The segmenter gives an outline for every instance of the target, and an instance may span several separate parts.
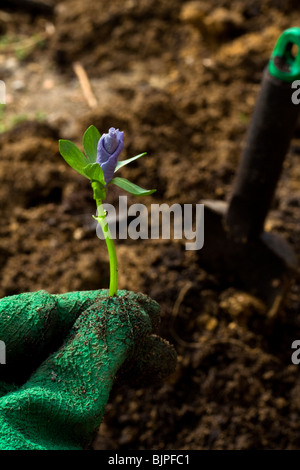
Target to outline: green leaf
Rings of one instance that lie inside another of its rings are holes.
[[[59,151],[62,156],[67,163],[75,170],[82,175],[86,176],[83,170],[87,164],[87,160],[84,155],[73,142],[66,140],[59,140]]]
[[[83,170],[86,177],[93,181],[97,181],[103,185],[105,185],[105,180],[103,171],[101,167],[98,163],[89,163],[89,164],[85,166]]]
[[[115,177],[109,182],[113,184],[136,196],[144,196],[149,195],[155,192],[156,190],[157,189],[147,190],[146,190],[123,178]]]
[[[123,161],[118,162],[116,166],[115,172],[119,169],[135,160],[147,154],[146,153],[146,152],[143,153],[138,155]]]
[[[96,162],[97,154],[97,146],[101,135],[98,130],[95,126],[91,125],[85,132],[83,138],[83,147],[86,155],[89,162],[92,163]]]

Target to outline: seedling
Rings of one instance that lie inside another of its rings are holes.
[[[59,150],[61,155],[68,164],[79,173],[90,180],[93,192],[93,197],[96,202],[97,212],[97,216],[92,216],[101,226],[107,246],[110,264],[110,277],[109,296],[117,295],[118,287],[118,267],[115,246],[110,231],[103,206],[103,202],[106,198],[108,185],[113,184],[136,196],[144,196],[149,195],[156,191],[155,189],[150,190],[146,190],[123,178],[118,177],[114,177],[114,173],[124,166],[141,157],[146,155],[146,153],[140,154],[126,160],[118,161],[124,145],[123,141],[124,133],[112,127],[109,131],[101,136],[97,128],[92,125],[85,132],[83,138],[83,142],[84,154],[73,142],[66,140],[59,140]]]

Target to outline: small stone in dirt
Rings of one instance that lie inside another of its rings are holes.
[[[255,314],[259,314],[262,315],[266,313],[266,307],[264,303],[257,298],[245,292],[240,291],[233,289],[228,289],[221,295],[220,307],[228,313],[232,318],[241,320],[246,321]]]
[[[211,42],[219,41],[221,39],[226,40],[237,36],[244,32],[244,20],[241,14],[236,11],[230,10],[220,7],[215,9],[211,12],[208,11],[208,6],[202,2],[192,1],[184,5],[180,13],[180,19],[184,22],[192,25],[199,29],[205,39],[207,39]]]
[[[16,80],[11,83],[12,90],[13,89],[15,91],[20,91],[24,90],[25,86],[25,83],[21,80]]]
[[[179,16],[181,21],[187,23],[194,25],[196,27],[201,28],[203,24],[205,17],[209,11],[209,7],[208,3],[206,3],[199,1],[191,1],[184,4],[182,8]]]
[[[216,318],[211,317],[206,324],[205,327],[208,331],[214,331],[218,324],[218,322]]]
[[[216,38],[230,38],[238,36],[242,32],[243,28],[243,18],[238,12],[229,10],[222,8],[217,8],[207,17],[205,19],[204,23],[207,30],[210,35]]]

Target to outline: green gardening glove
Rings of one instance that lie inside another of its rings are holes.
[[[41,291],[6,297],[0,300],[0,340],[5,347],[6,363],[0,365],[0,450],[83,450],[90,444],[102,420],[111,388],[119,377],[145,376],[149,373],[149,382],[153,382],[154,375],[160,381],[174,370],[176,363],[176,353],[169,344],[154,333],[159,323],[159,305],[147,296],[127,291],[118,291],[118,297],[108,297],[107,290],[101,290],[54,295]]]

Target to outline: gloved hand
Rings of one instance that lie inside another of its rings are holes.
[[[130,373],[149,375],[149,382],[153,382],[153,373],[160,381],[175,369],[176,353],[168,343],[154,334],[159,322],[159,305],[147,296],[127,291],[118,291],[118,297],[108,297],[107,290],[101,290],[54,295],[41,291],[6,297],[0,300],[0,340],[6,344],[6,364],[0,365],[0,450],[82,450],[90,443],[102,419],[111,388],[121,371],[123,376]]]

